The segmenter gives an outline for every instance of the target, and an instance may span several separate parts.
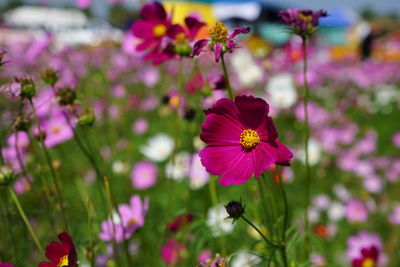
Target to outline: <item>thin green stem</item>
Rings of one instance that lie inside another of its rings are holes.
[[[284,262],[284,266],[288,266],[287,260],[286,249],[286,233],[288,226],[288,218],[289,210],[287,198],[286,193],[284,189],[284,185],[280,166],[276,165],[276,169],[278,173],[279,181],[279,186],[281,191],[284,204],[284,219],[281,240],[283,244],[280,248],[281,254]]]
[[[9,191],[12,198],[21,216],[33,239],[40,253],[40,254],[44,256],[44,251],[40,244],[36,235],[32,228],[30,223],[26,216],[26,215],[16,195],[12,189],[10,188],[9,187]]]
[[[53,166],[52,163],[50,155],[45,144],[44,143],[43,135],[37,114],[36,109],[33,103],[31,98],[30,97],[29,102],[32,108],[36,122],[38,128],[39,134],[39,138],[41,146],[45,155],[46,160],[50,170],[52,176],[56,191],[56,193],[60,207],[62,217],[64,225],[65,231],[69,232],[68,224],[66,216],[64,204],[61,192],[61,187]]]
[[[232,90],[229,77],[227,70],[226,64],[225,63],[224,56],[222,53],[221,57],[221,61],[224,74],[226,82],[227,89],[228,89],[229,96],[233,101],[234,97],[233,90]]]
[[[249,224],[252,228],[256,230],[259,235],[263,238],[266,243],[272,247],[276,247],[279,246],[275,244],[266,237],[254,224],[242,215],[241,218]]]
[[[310,203],[310,196],[311,174],[309,160],[309,155],[308,151],[310,131],[308,117],[308,103],[309,93],[307,77],[307,39],[303,37],[302,43],[304,64],[303,65],[304,92],[304,128],[305,138],[304,142],[305,150],[306,177],[305,185],[306,201],[306,206],[304,214],[305,234],[305,253],[308,258],[310,248],[309,247],[309,228],[308,211]]]
[[[5,219],[6,225],[4,229],[6,232],[7,230],[7,235],[9,234],[11,241],[13,245],[13,252],[14,260],[17,261],[18,257],[16,244],[13,232],[11,218],[9,214],[8,194],[6,190],[5,190],[4,194],[2,191],[2,194],[4,198],[2,204],[4,208],[3,211],[3,215],[6,220]],[[6,247],[8,247],[7,242],[4,243],[6,243]]]

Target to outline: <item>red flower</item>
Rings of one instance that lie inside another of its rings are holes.
[[[77,267],[77,255],[76,250],[71,237],[68,233],[64,232],[58,235],[59,240],[60,238],[61,243],[53,241],[47,246],[46,251],[46,257],[52,262],[40,262],[38,267]]]
[[[171,223],[169,223],[167,227],[169,231],[174,232],[178,231],[181,227],[184,227],[188,225],[192,222],[193,218],[193,214],[189,213],[181,215],[180,215],[175,218]]]
[[[214,175],[220,175],[222,176],[219,182],[222,185],[241,184],[247,181],[253,175],[257,178],[261,175],[263,171],[269,168],[271,164],[288,165],[293,155],[284,145],[277,140],[278,134],[275,128],[271,117],[268,116],[269,110],[269,106],[263,99],[250,96],[237,96],[234,101],[225,98],[220,100],[210,109],[205,112],[207,114],[206,119],[202,126],[201,140],[208,144],[200,153],[201,161],[207,171]]]
[[[286,10],[279,12],[279,15],[283,22],[293,28],[294,33],[304,38],[312,35],[316,30],[319,25],[319,18],[328,16],[327,12],[323,10],[314,11],[310,9],[306,9],[302,10],[295,8],[291,8]]]
[[[14,265],[10,263],[6,262],[0,262],[0,267],[14,267]]]

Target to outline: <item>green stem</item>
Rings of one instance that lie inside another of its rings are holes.
[[[304,214],[305,234],[305,253],[308,258],[310,248],[309,245],[309,228],[308,211],[310,203],[310,191],[311,179],[309,159],[309,155],[308,151],[310,131],[309,127],[308,114],[308,103],[309,93],[307,77],[307,39],[303,37],[302,43],[304,64],[303,65],[304,92],[304,127],[305,139],[304,143],[305,147],[305,153],[306,175],[305,187],[306,199],[306,206]]]
[[[61,193],[61,187],[60,185],[53,166],[52,163],[49,152],[48,152],[47,148],[44,143],[43,134],[40,125],[35,106],[34,105],[31,98],[29,98],[29,101],[33,111],[39,133],[39,139],[48,165],[52,176],[56,191],[56,193],[60,207],[62,217],[64,225],[65,230],[69,233],[68,223],[66,217],[64,204],[63,199]]]
[[[24,211],[16,195],[12,189],[10,188],[9,187],[9,191],[13,200],[14,201],[21,216],[33,239],[40,253],[40,254],[44,256],[44,251],[39,242],[37,237],[30,224],[29,220],[28,220]]]
[[[5,193],[2,192],[3,197],[4,195],[3,203],[2,203],[4,208],[3,211],[3,215],[6,219],[5,221],[6,227],[3,229],[7,231],[7,235],[9,234],[11,241],[13,245],[14,260],[17,261],[18,257],[17,256],[17,249],[15,240],[13,232],[11,219],[9,214],[9,210],[8,197],[7,191],[3,192]],[[8,247],[7,243],[5,247]]]
[[[241,214],[241,218],[248,223],[251,227],[257,231],[259,235],[263,238],[266,243],[272,247],[276,247],[279,246],[275,244],[271,241],[263,234],[262,233],[254,224],[242,215]]]
[[[227,70],[226,64],[225,63],[224,56],[222,53],[221,57],[221,61],[224,74],[226,82],[227,89],[228,89],[229,96],[233,101],[234,97],[233,90],[232,90],[229,77]]]
[[[283,200],[284,204],[284,219],[281,240],[283,243],[280,248],[281,254],[284,262],[284,266],[288,266],[287,262],[286,247],[286,233],[288,226],[288,217],[289,211],[287,198],[286,193],[284,189],[284,185],[280,166],[276,165],[276,169],[278,173],[279,181],[279,186],[281,190]]]

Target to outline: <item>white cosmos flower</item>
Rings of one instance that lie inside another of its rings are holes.
[[[169,157],[172,152],[174,148],[175,144],[174,140],[169,136],[165,134],[160,133],[148,139],[147,144],[145,145],[140,146],[139,151],[144,155],[150,160],[154,161],[155,162],[160,162],[165,160]]]
[[[292,106],[296,102],[297,98],[297,93],[295,85],[292,76],[289,74],[279,74],[271,77],[268,82],[266,88],[267,97],[270,103],[274,106],[281,108],[288,108]]]
[[[309,163],[310,165],[314,165],[316,164],[320,161],[321,157],[321,149],[320,145],[316,140],[311,138],[308,143],[308,157]],[[301,149],[298,153],[298,157],[304,164],[305,162],[305,149]]]
[[[210,227],[212,234],[214,237],[219,236],[230,233],[233,231],[234,225],[231,219],[225,219],[229,216],[225,209],[224,205],[221,204],[216,206],[209,208],[207,215],[207,219],[206,223],[208,227]]]
[[[167,164],[165,168],[166,177],[174,180],[179,181],[183,180],[188,174],[188,170],[190,159],[190,155],[186,152],[180,152],[175,155],[175,157],[170,160]]]
[[[251,55],[248,50],[242,49],[232,54],[231,61],[232,66],[237,74],[239,81],[242,86],[250,87],[259,82],[262,81],[263,76],[263,72],[260,66],[256,64],[256,63]]]
[[[331,221],[338,221],[344,217],[345,209],[343,204],[338,202],[333,202],[329,208],[328,211],[328,216]]]
[[[256,253],[252,253],[243,250],[236,253],[233,258],[230,262],[230,266],[235,267],[252,267],[257,266],[262,262],[261,257],[255,254]]]

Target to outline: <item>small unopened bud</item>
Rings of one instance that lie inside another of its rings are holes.
[[[0,185],[5,185],[9,184],[12,180],[14,176],[13,170],[10,168],[6,166],[1,166],[0,169]]]
[[[56,95],[58,99],[59,104],[62,105],[69,105],[73,104],[76,98],[76,93],[73,89],[66,87],[67,88],[62,88],[57,91]]]
[[[240,201],[230,201],[225,207],[226,210],[229,215],[229,218],[233,218],[235,220],[241,217],[245,212],[245,208]]]
[[[93,109],[90,107],[85,107],[81,112],[78,118],[78,124],[83,125],[87,125],[92,126],[96,119]]]
[[[31,77],[22,77],[24,78],[19,78],[18,81],[20,83],[21,87],[20,97],[23,99],[30,99],[36,94],[36,90],[35,85]]]
[[[193,120],[196,114],[196,111],[192,108],[190,108],[186,110],[184,116],[185,119],[189,121]]]
[[[47,68],[41,73],[41,77],[43,81],[47,84],[51,86],[55,86],[53,85],[58,81],[59,77],[59,76],[58,72],[51,68]]]
[[[174,50],[175,48],[175,53],[181,56],[189,56],[191,54],[192,50],[192,49],[189,45],[185,44],[176,44]]]

